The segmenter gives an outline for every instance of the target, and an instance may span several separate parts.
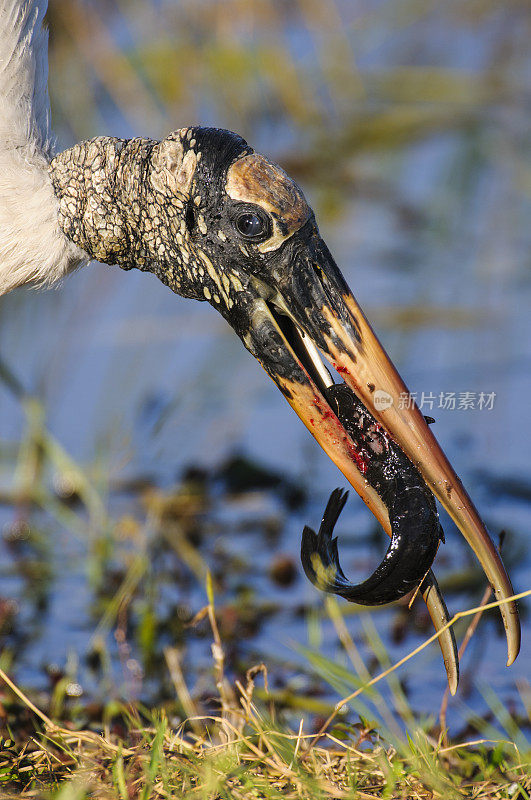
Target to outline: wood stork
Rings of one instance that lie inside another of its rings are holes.
[[[229,322],[248,350],[256,357],[318,442],[362,497],[387,532],[391,533],[387,507],[366,479],[353,439],[325,396],[332,381],[320,355],[328,359],[371,414],[416,467],[475,552],[499,601],[514,594],[503,564],[473,504],[417,407],[403,408],[397,401],[406,387],[374,333],[319,234],[315,218],[300,188],[282,169],[248,145],[240,136],[225,130],[196,127],[180,128],[161,141],[97,137],[55,154],[52,143],[47,82],[47,34],[42,25],[46,0],[0,0],[0,294],[26,283],[50,284],[91,259],[152,272],[179,295],[209,302]],[[510,600],[500,606],[508,643],[508,666],[519,652],[520,630],[516,604]],[[434,625],[438,630],[447,622],[447,610],[431,572],[421,586]],[[454,635],[447,629],[440,638],[451,691],[455,692],[459,675]]]

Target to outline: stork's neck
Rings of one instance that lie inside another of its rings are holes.
[[[186,210],[191,198],[192,182],[196,164],[196,156],[188,129],[183,129],[162,142],[139,138],[126,140],[112,137],[100,137],[80,143],[56,156],[51,162],[50,169],[53,186],[60,205],[59,223],[67,237],[92,257],[108,264],[116,264],[125,269],[137,268],[152,271],[175,292],[187,295],[187,248]]]

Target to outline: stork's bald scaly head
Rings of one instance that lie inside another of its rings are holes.
[[[313,216],[300,188],[280,167],[253,151],[240,136],[217,129],[192,128],[178,131],[155,146],[151,159],[150,181],[160,198],[160,206],[176,195],[182,203],[179,230],[179,251],[170,253],[172,237],[178,235],[170,218],[162,243],[169,284],[176,278],[180,284],[186,283],[186,293],[209,301],[225,314],[230,310],[241,287],[254,279],[270,281],[271,254],[277,253],[284,243],[299,231]]]

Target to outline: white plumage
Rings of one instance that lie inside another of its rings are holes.
[[[87,261],[87,255],[67,239],[58,224],[58,204],[47,168],[53,153],[50,123],[50,110],[47,83],[47,34],[42,24],[47,5],[46,0],[0,0],[0,295],[26,282],[41,284],[54,282],[79,265]]]

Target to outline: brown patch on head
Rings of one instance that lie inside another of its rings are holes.
[[[278,248],[283,241],[295,233],[309,218],[311,211],[298,185],[279,167],[260,154],[253,153],[240,158],[233,163],[227,172],[226,192],[232,199],[257,205],[264,209],[273,219],[273,235],[258,247],[263,253]]]

